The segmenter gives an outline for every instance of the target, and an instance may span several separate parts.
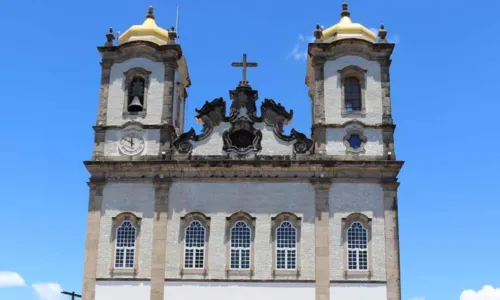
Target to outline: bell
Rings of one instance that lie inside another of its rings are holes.
[[[139,112],[143,110],[143,104],[142,106],[141,102],[137,96],[135,96],[130,104],[129,103],[128,110],[131,112]]]

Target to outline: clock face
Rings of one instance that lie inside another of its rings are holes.
[[[123,154],[131,156],[139,154],[144,150],[145,144],[143,135],[142,130],[134,128],[129,128],[131,129],[126,129],[122,131],[122,136],[119,142],[119,149]]]

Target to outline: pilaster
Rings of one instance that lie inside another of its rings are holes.
[[[153,234],[153,241],[151,275],[151,296],[150,300],[164,300],[164,287],[165,277],[167,232],[168,214],[168,205],[169,193],[171,182],[163,179],[158,179],[155,183],[155,212]]]
[[[391,183],[387,184],[381,184],[384,192],[384,203],[385,239],[386,263],[387,293],[387,300],[401,300],[400,269],[399,235],[398,220],[397,195],[397,189],[400,183]]]
[[[390,73],[389,69],[390,67],[391,61],[389,57],[380,59],[378,61],[380,65],[381,75],[382,99],[383,111],[383,124],[393,124],[391,104],[390,85]]]
[[[85,248],[84,271],[82,293],[82,300],[95,300],[96,273],[97,271],[98,246],[100,227],[101,210],[102,206],[103,190],[105,183],[103,182],[89,182],[90,191],[88,211],[86,239]]]
[[[175,77],[176,63],[168,61],[164,62],[165,66],[164,81],[163,107],[162,116],[162,123],[169,124],[167,125],[173,126],[172,122],[173,118],[173,91],[175,82]]]
[[[99,105],[97,121],[97,125],[106,125],[107,117],[108,98],[111,67],[113,63],[111,59],[103,59],[101,63],[102,70],[101,75],[100,99]]]
[[[316,295],[316,300],[329,300],[330,290],[330,274],[329,233],[329,191],[332,183],[331,179],[315,179],[310,181],[315,190],[315,270],[315,281],[316,285],[315,289]]]
[[[326,154],[326,128],[318,125],[318,124],[323,125],[326,121],[325,110],[324,87],[324,67],[325,59],[313,57],[314,79],[314,84],[313,119],[313,133],[315,145],[315,154]]]

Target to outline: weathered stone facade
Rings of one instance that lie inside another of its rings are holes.
[[[91,175],[83,292],[83,300],[101,300],[110,298],[165,300],[201,297],[211,300],[230,294],[238,295],[240,299],[274,299],[279,296],[294,299],[354,299],[401,300],[397,203],[398,174],[403,164],[395,157],[389,81],[390,58],[394,45],[382,40],[378,42],[350,38],[326,42],[318,38],[309,47],[308,69],[306,79],[313,108],[312,136],[290,129],[290,134],[285,133],[294,113],[272,99],[264,99],[258,107],[258,93],[244,80],[230,93],[230,99],[217,98],[196,110],[196,117],[203,127],[198,134],[195,129],[184,130],[186,90],[191,84],[181,47],[172,40],[162,46],[149,41],[133,40],[116,46],[109,42],[99,49],[103,57],[100,99],[92,160],[84,162]],[[237,270],[231,267],[231,229],[236,220],[245,220],[251,229],[250,263],[248,268]],[[355,270],[348,266],[347,229],[357,220],[367,231],[367,268]],[[295,267],[287,269],[277,268],[277,226],[287,219],[296,231]],[[134,227],[133,264],[127,267],[115,267],[117,256],[117,230],[122,220],[129,220]],[[196,219],[204,229],[202,252],[203,267],[186,267],[186,228]],[[127,113],[127,84],[136,69],[146,78],[144,113]],[[343,83],[345,75],[354,70],[362,79],[362,111],[345,111]],[[348,142],[352,135],[359,136],[359,147]]]

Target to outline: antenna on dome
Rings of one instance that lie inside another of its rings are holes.
[[[177,35],[177,39],[179,39],[179,6],[177,3],[176,10],[176,23],[175,27]]]

